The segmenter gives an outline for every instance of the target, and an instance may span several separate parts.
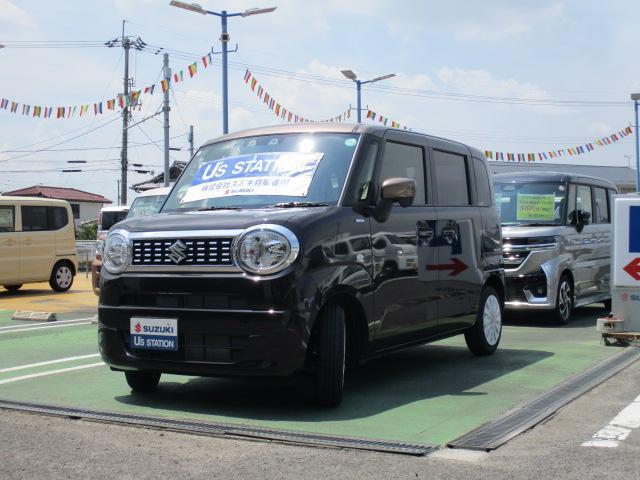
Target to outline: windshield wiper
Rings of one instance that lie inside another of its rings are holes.
[[[202,211],[221,210],[239,210],[242,208],[240,207],[234,207],[232,206],[226,207],[208,206],[210,207],[206,207],[198,208],[197,211]]]
[[[522,226],[559,226],[559,224],[553,223],[549,223],[540,222],[536,223],[530,223],[522,224]]]
[[[270,207],[281,208],[285,208],[306,207],[315,207],[328,206],[328,203],[314,202],[284,202],[282,203],[278,203],[270,206]]]

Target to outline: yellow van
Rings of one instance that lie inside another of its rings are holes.
[[[29,197],[22,197],[0,196],[0,285],[11,291],[16,291],[25,283],[49,281],[52,290],[61,292],[69,290],[77,270],[77,260],[75,246],[75,231],[71,207],[67,201]]]

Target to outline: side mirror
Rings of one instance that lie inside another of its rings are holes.
[[[392,208],[393,203],[396,202],[401,206],[405,208],[412,205],[415,196],[416,186],[415,180],[407,178],[387,178],[382,182],[380,199],[372,211],[372,216],[379,222],[385,222],[388,218]]]
[[[576,230],[579,234],[584,228],[584,226],[590,223],[591,216],[590,212],[582,210],[576,210],[576,218],[575,222]]]
[[[407,178],[388,178],[383,181],[381,189],[381,196],[383,200],[389,200],[392,202],[398,202],[403,207],[411,206],[415,197],[416,185],[415,180]]]

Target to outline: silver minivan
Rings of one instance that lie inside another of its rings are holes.
[[[503,263],[506,279],[506,295],[505,308],[509,310],[537,310],[552,311],[557,322],[564,325],[570,321],[574,307],[603,301],[610,310],[610,262],[611,234],[610,213],[611,195],[617,192],[615,184],[598,178],[556,172],[532,173],[508,173],[494,175],[496,202],[501,217],[503,245]]]

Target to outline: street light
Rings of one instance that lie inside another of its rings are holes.
[[[229,132],[228,123],[228,78],[227,55],[227,44],[230,39],[227,29],[227,18],[236,16],[245,17],[261,14],[270,13],[276,10],[277,7],[261,8],[254,8],[246,10],[243,12],[229,13],[225,10],[217,12],[206,10],[200,5],[195,3],[191,4],[186,3],[175,0],[171,0],[170,5],[204,15],[208,14],[220,17],[221,21],[222,32],[220,37],[220,41],[222,45],[222,87],[223,93],[222,97],[223,109],[223,133],[226,134]]]
[[[634,101],[635,115],[635,123],[634,127],[635,131],[636,163],[636,192],[640,192],[640,151],[638,125],[639,124],[638,117],[638,102],[640,99],[640,93],[631,94],[631,100]]]
[[[358,79],[356,74],[351,70],[341,70],[341,73],[347,78],[355,82],[357,87],[357,122],[361,124],[361,86],[364,84],[372,83],[391,78],[397,75],[394,73],[376,77],[372,79],[363,81]]]

